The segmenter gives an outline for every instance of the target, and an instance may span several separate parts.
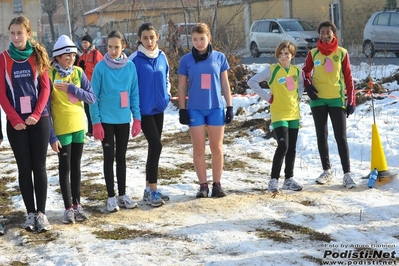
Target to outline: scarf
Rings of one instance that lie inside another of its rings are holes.
[[[54,62],[54,64],[53,64],[55,67],[60,76],[63,78],[67,77],[67,76],[72,74],[74,70],[74,66],[71,67],[67,69],[63,69],[59,64],[58,62]]]
[[[104,59],[103,59],[107,65],[109,67],[113,69],[118,69],[122,68],[127,64],[128,60],[127,56],[122,52],[120,57],[116,59],[112,59],[108,52],[104,55]]]
[[[159,50],[158,46],[152,51],[151,51],[147,49],[141,44],[138,46],[138,50],[144,54],[149,58],[157,58],[159,54]]]
[[[213,49],[211,44],[209,44],[207,50],[207,52],[203,54],[200,54],[198,50],[193,46],[192,49],[192,54],[195,60],[195,63],[206,60],[212,53]]]
[[[19,50],[15,47],[13,43],[11,42],[9,46],[9,51],[11,58],[13,58],[15,60],[26,60],[32,54],[34,50],[32,45],[30,41],[27,41],[25,50]]]
[[[95,45],[91,45],[88,49],[84,51],[84,52],[88,54],[95,49]]]
[[[326,56],[330,55],[332,53],[338,49],[338,42],[336,38],[334,37],[332,41],[327,43],[328,42],[323,42],[320,40],[318,40],[318,44],[317,46],[320,53]]]

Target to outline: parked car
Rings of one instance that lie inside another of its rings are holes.
[[[95,45],[96,49],[100,51],[103,55],[107,52],[107,36],[98,36],[100,37],[96,37],[93,41],[93,45]]]
[[[376,12],[372,14],[365,26],[363,36],[363,51],[367,58],[373,58],[376,52],[394,52],[397,57],[399,57],[399,11],[397,8],[396,10],[382,11]]]
[[[170,40],[168,40],[169,36],[169,32],[170,30],[170,36],[175,37],[178,39],[178,48],[186,48],[190,49],[192,46],[192,41],[191,36],[192,28],[197,24],[195,23],[187,23],[181,22],[183,23],[178,23],[174,25],[170,26],[167,24],[162,25],[158,31],[160,35],[159,44],[160,47],[169,47]]]
[[[259,57],[263,53],[273,53],[280,42],[285,41],[290,41],[296,45],[298,53],[307,53],[307,51],[317,46],[319,35],[308,23],[300,19],[290,18],[279,18],[275,19],[263,19],[254,21],[250,29],[250,42],[249,46],[252,57]]]

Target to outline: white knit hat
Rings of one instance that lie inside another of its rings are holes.
[[[53,57],[68,53],[77,53],[77,48],[75,45],[67,35],[61,35],[56,42],[54,46],[53,53]]]

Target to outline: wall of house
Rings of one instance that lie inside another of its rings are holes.
[[[41,10],[40,4],[40,0],[28,0],[22,1],[23,6],[22,7],[22,13],[18,14],[14,12],[14,4],[13,0],[2,0],[0,3],[0,52],[8,48],[9,45],[8,26],[11,20],[16,17],[20,15],[24,15],[30,20],[34,34],[34,35],[38,34],[38,30],[40,26]]]

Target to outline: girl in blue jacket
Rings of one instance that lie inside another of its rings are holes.
[[[139,43],[138,50],[129,57],[135,64],[138,76],[140,104],[140,109],[142,118],[141,122],[142,130],[148,142],[148,152],[146,166],[146,187],[143,198],[149,205],[156,207],[165,204],[164,201],[168,201],[169,197],[160,193],[157,188],[158,168],[160,156],[162,148],[161,137],[164,119],[164,112],[170,100],[169,66],[166,56],[163,51],[158,48],[159,35],[152,23],[145,23],[140,26],[138,33]]]
[[[132,137],[137,136],[141,130],[141,117],[139,105],[139,95],[136,70],[135,66],[122,51],[126,43],[124,35],[118,31],[113,31],[108,34],[108,51],[104,56],[103,60],[98,63],[95,67],[92,79],[92,85],[96,98],[95,103],[90,105],[90,111],[93,127],[93,134],[94,138],[102,141],[104,164],[103,168],[108,197],[107,208],[108,212],[118,211],[120,206],[130,209],[137,207],[137,205],[126,193],[126,155],[131,117],[133,115]],[[113,171],[114,158],[116,158],[116,172],[119,196],[115,197],[114,184],[114,169]],[[116,150],[114,148],[116,141]]]

